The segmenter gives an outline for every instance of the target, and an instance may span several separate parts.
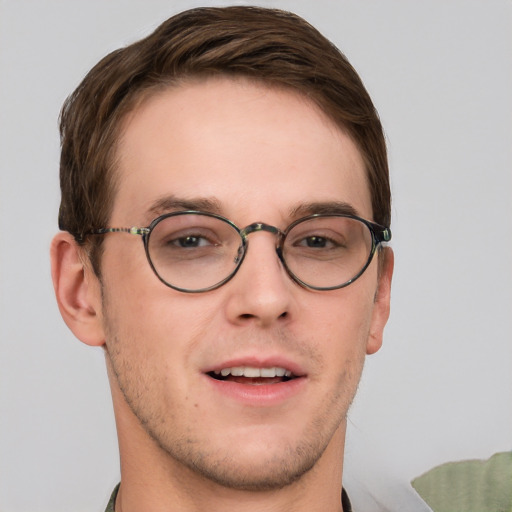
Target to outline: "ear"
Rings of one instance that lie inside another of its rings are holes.
[[[378,285],[375,297],[369,336],[366,350],[367,354],[372,354],[378,351],[382,345],[384,328],[389,318],[391,285],[394,265],[394,255],[391,248],[387,247],[380,252],[379,257]]]
[[[105,337],[102,324],[101,307],[101,289],[99,280],[90,267],[86,262],[84,254],[72,236],[66,232],[60,232],[53,238],[50,251],[52,270],[52,278],[57,301],[60,312],[66,324],[79,340],[91,346],[100,346],[105,344]]]

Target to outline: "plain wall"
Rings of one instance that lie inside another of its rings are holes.
[[[386,504],[404,499],[398,497],[410,480],[433,466],[451,460],[488,457],[497,451],[512,450],[512,201],[512,3],[508,0],[435,0],[421,3],[404,0],[329,1],[285,0],[258,3],[292,10],[305,17],[344,51],[362,77],[380,113],[388,139],[394,201],[392,230],[396,262],[391,318],[382,350],[369,358],[350,417],[346,463],[346,484],[361,504],[367,492]],[[103,510],[110,491],[119,479],[117,441],[102,351],[83,346],[63,324],[53,298],[48,251],[51,238],[57,229],[59,144],[56,121],[63,101],[85,74],[106,53],[144,36],[172,13],[206,2],[150,0],[43,0],[0,0],[0,512],[51,512]],[[394,510],[413,510],[400,503]]]

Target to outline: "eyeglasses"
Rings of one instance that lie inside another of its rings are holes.
[[[276,253],[283,266],[291,278],[300,285],[315,290],[331,290],[345,287],[360,277],[369,265],[379,245],[392,239],[390,229],[355,216],[340,214],[315,214],[294,221],[283,231],[273,226],[258,222],[241,229],[229,220],[219,215],[198,211],[178,211],[160,216],[152,221],[148,227],[114,228],[103,228],[86,233],[92,235],[123,232],[142,236],[148,262],[156,275],[164,284],[179,291],[193,293],[204,292],[218,288],[233,278],[243,261],[248,249],[248,235],[261,230],[277,235]]]

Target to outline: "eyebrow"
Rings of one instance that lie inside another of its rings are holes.
[[[201,211],[209,213],[220,214],[222,210],[220,203],[216,198],[191,198],[189,199],[181,198],[171,195],[159,198],[151,204],[148,210],[148,215],[154,215],[158,216],[168,212],[188,210],[195,211]]]
[[[170,195],[159,198],[151,204],[147,212],[149,219],[167,213],[186,210],[199,211],[221,215],[223,214],[223,209],[220,202],[215,198],[209,198],[201,197],[185,199],[186,198],[179,198],[173,195]],[[360,216],[359,212],[349,203],[342,201],[320,201],[316,202],[305,202],[292,207],[289,211],[290,218],[295,219],[315,214],[321,214],[328,215],[332,214]]]
[[[305,216],[316,214],[330,215],[332,214],[360,216],[356,209],[349,203],[341,201],[329,201],[327,202],[316,202],[302,203],[290,210],[290,216],[293,218],[299,218]]]

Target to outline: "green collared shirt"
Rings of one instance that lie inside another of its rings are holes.
[[[447,463],[436,467],[412,481],[412,485],[434,512],[512,512],[512,452],[502,452],[494,455],[487,460],[469,460]]]
[[[119,488],[120,484],[118,484],[114,490],[112,494],[106,509],[105,512],[115,512],[115,502]],[[342,488],[342,494],[341,498],[343,510],[343,512],[352,512],[351,504],[346,491]]]

